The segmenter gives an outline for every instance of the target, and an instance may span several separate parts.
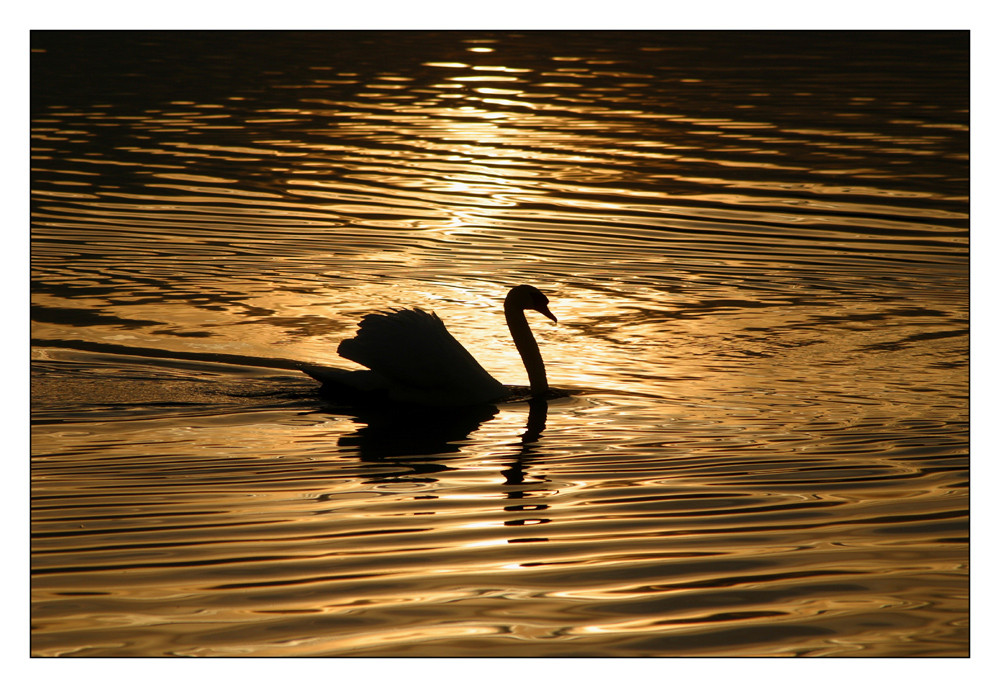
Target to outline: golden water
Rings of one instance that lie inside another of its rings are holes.
[[[32,34],[32,652],[38,656],[937,656],[967,654],[968,78],[966,34],[387,33],[185,34]],[[365,313],[394,306],[433,309],[498,380],[527,383],[500,312],[506,288],[526,281],[546,291],[560,323],[531,319],[553,384],[576,393],[545,405],[509,404],[466,411],[361,411],[324,402],[294,362],[339,364],[335,349]]]

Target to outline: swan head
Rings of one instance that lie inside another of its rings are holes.
[[[514,308],[522,310],[534,310],[546,316],[554,322],[558,322],[556,317],[550,311],[548,307],[549,298],[538,289],[530,285],[520,285],[512,288],[509,292],[505,300],[505,309],[510,308]]]

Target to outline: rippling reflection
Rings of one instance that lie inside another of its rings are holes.
[[[963,33],[462,32],[32,33],[32,651],[39,656],[959,656],[968,653],[968,35]],[[418,307],[434,311],[494,377],[527,384],[500,309],[509,286],[532,283],[549,295],[560,322],[536,328],[551,384],[576,391],[572,397],[446,411],[337,405],[321,398],[301,364],[341,365],[335,347],[373,310]]]

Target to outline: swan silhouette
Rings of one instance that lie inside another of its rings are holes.
[[[504,302],[504,313],[509,330],[528,375],[530,388],[503,385],[487,372],[463,346],[448,331],[437,315],[417,308],[368,314],[359,322],[359,329],[354,338],[342,341],[337,350],[340,356],[365,366],[368,370],[350,370],[321,366],[302,366],[303,371],[322,383],[321,393],[330,396],[374,401],[387,400],[394,402],[442,406],[465,406],[494,402],[521,396],[541,397],[561,395],[549,388],[544,365],[538,346],[527,321],[524,310],[534,310],[557,322],[548,307],[548,297],[531,285],[518,285],[509,290]]]

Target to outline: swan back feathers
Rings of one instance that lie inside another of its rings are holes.
[[[408,401],[411,397],[423,400],[440,398],[442,403],[470,404],[490,401],[503,395],[504,389],[447,330],[437,314],[414,308],[394,310],[366,315],[361,321],[355,337],[341,342],[337,350],[341,356],[367,367],[389,381],[391,394],[399,401]]]

